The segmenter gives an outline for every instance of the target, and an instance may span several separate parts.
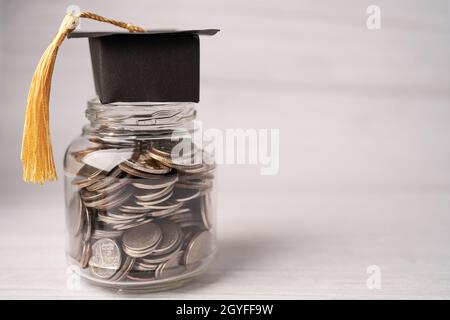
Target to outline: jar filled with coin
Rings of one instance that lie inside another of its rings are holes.
[[[215,168],[211,145],[203,141],[196,143],[194,138],[197,132],[195,103],[147,103],[135,104],[123,103],[103,104],[96,100],[88,101],[86,116],[90,122],[83,129],[83,134],[72,143],[66,152],[65,163],[67,242],[67,255],[70,262],[79,268],[81,276],[101,285],[127,289],[139,288],[162,289],[178,286],[201,272],[208,265],[216,251],[213,194]]]

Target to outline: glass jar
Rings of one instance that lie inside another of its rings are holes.
[[[212,144],[203,140],[196,118],[195,103],[119,103],[103,105],[97,100],[90,100],[85,114],[90,123],[83,127],[82,135],[73,141],[66,151],[64,167],[65,177],[67,243],[66,254],[70,265],[75,267],[80,276],[96,284],[119,289],[134,289],[161,290],[179,286],[205,270],[216,252],[216,236],[213,189],[215,165],[213,159]]]

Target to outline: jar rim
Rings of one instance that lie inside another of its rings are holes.
[[[198,103],[192,102],[116,102],[104,104],[100,102],[98,98],[97,97],[91,99],[87,101],[87,104],[88,108],[93,107],[91,108],[102,107],[112,107],[110,108],[119,107],[151,107],[174,106],[186,106],[195,105]]]
[[[119,134],[143,134],[146,132],[154,132],[160,130],[172,130],[175,128],[190,128],[192,122],[196,117],[195,103],[189,102],[178,102],[174,103],[166,102],[148,102],[126,103],[120,102],[107,104],[103,104],[96,98],[87,101],[87,108],[85,114],[90,123],[83,128],[83,133],[99,134],[102,132],[109,135]]]

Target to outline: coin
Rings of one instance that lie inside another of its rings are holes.
[[[213,215],[210,195],[213,185],[215,164],[198,161],[203,152],[192,143],[192,150],[180,149],[177,155],[173,154],[174,148],[179,148],[181,139],[175,140],[165,139],[149,142],[124,137],[120,139],[103,135],[95,141],[97,146],[88,152],[78,154],[84,164],[78,171],[77,175],[71,182],[77,189],[68,205],[67,227],[70,238],[68,250],[70,255],[74,257],[96,277],[113,282],[130,281],[148,281],[172,278],[191,271],[204,258],[209,256],[215,247],[212,226]],[[98,128],[107,132],[108,128]]]
[[[146,209],[147,208],[155,210],[177,209],[181,207],[182,205],[182,204],[176,201],[171,200],[165,202],[156,204],[146,205]]]
[[[122,166],[126,165],[126,166],[135,170],[140,171],[151,174],[161,175],[169,173],[172,169],[166,166],[165,166],[159,162],[155,161],[156,160],[149,158],[151,159],[140,160],[139,158],[137,161],[129,160],[125,161],[121,164]]]
[[[168,174],[170,175],[165,175],[157,179],[137,180],[138,181],[132,183],[133,186],[139,189],[149,190],[160,189],[168,187],[173,185],[177,182],[178,178],[178,175],[174,174]]]
[[[92,232],[92,228],[93,222],[92,217],[93,213],[91,213],[91,209],[87,208],[83,206],[85,215],[85,228],[83,238],[86,241],[90,239]]]
[[[90,147],[83,150],[76,151],[70,152],[71,156],[72,156],[79,162],[88,154],[92,152],[100,150],[103,147],[97,146],[93,147]]]
[[[120,267],[122,258],[120,250],[117,244],[114,240],[108,238],[104,238],[96,241],[92,246],[92,252],[91,257],[89,261],[90,271],[95,275],[101,278],[105,278],[106,279],[112,277],[117,271]]]
[[[214,238],[210,231],[201,231],[194,235],[187,246],[186,252],[184,256],[184,265],[192,265],[199,262],[203,259],[206,258],[213,252]]]
[[[151,151],[164,157],[171,157],[172,150],[176,147],[178,146],[186,147],[180,149],[184,150],[188,150],[188,146],[190,143],[190,139],[186,138],[180,138],[178,139],[164,139],[152,141],[150,148]]]
[[[133,269],[135,271],[139,271],[143,272],[154,271],[158,268],[159,264],[146,263],[146,262],[139,261],[134,264]]]
[[[180,274],[184,272],[185,268],[184,266],[180,264],[180,256],[178,255],[179,256],[175,256],[166,262],[162,263],[158,268],[156,271],[155,276],[158,278],[168,278],[179,275]]]
[[[211,229],[213,225],[213,220],[211,199],[211,195],[208,193],[202,197],[201,204],[201,214],[202,220],[206,229]]]
[[[130,257],[127,257],[119,270],[111,279],[111,281],[120,281],[124,279],[132,268],[136,260]]]
[[[122,235],[122,231],[110,230],[106,230],[96,229],[92,235],[93,240],[94,239],[109,238],[116,238],[121,236]]]
[[[119,208],[120,211],[126,213],[145,213],[151,217],[160,217],[164,215],[168,214],[179,209],[182,205],[182,203],[175,201],[171,200],[166,202],[158,204],[153,205],[140,206],[142,205],[132,206],[124,205]]]
[[[93,193],[104,194],[110,193],[120,189],[120,188],[125,186],[132,181],[128,180],[130,179],[126,179],[128,175],[126,174],[125,174],[120,178],[108,176],[102,179],[98,180],[91,185],[87,187],[86,188],[85,190]]]
[[[107,194],[118,191],[123,190],[121,189],[125,187],[132,181],[130,180],[125,178],[121,178],[120,181],[115,182],[111,183],[107,186],[103,188],[99,189],[96,191],[102,194]],[[114,180],[118,180],[116,179],[111,179]]]
[[[133,168],[135,166],[131,166],[129,161],[127,162],[123,162],[119,164],[119,168],[132,176],[141,178],[146,179],[158,179],[161,177],[157,174],[151,173]]]
[[[85,215],[85,208],[83,203],[77,191],[70,201],[68,211],[66,217],[66,225],[70,235],[74,236],[78,234],[81,230],[83,223]]]
[[[91,207],[102,210],[109,209],[111,209],[119,206],[125,202],[132,194],[132,193],[133,192],[124,190],[123,192],[113,193],[113,194],[103,198],[89,202],[85,201],[85,203],[84,203],[87,207]]]
[[[155,218],[159,218],[166,217],[179,210],[183,204],[184,203],[177,202],[179,203],[169,203],[169,204],[166,208],[162,208],[162,206],[159,207],[162,209],[156,209],[156,206],[152,206],[153,210],[149,212],[147,212],[147,216]]]
[[[153,280],[154,276],[155,278],[155,273],[151,271],[141,272],[143,271],[134,271],[133,273],[132,269],[127,275],[127,279],[133,281],[137,281],[137,282]]]
[[[147,223],[152,221],[154,219],[148,218],[142,218],[144,219],[139,219],[132,222],[114,225],[113,228],[117,230],[125,230],[139,226],[140,226]]]
[[[176,224],[172,222],[168,221],[162,221],[158,223],[158,224],[161,229],[162,233],[162,241],[158,245],[153,251],[152,254],[158,255],[162,255],[171,252],[176,247],[180,240],[182,236],[182,231],[180,227]]]
[[[162,197],[161,198],[149,201],[136,201],[136,204],[146,207],[159,204],[171,198],[173,193],[173,192],[168,193],[170,194],[165,195]]]
[[[158,245],[161,240],[162,236],[162,232],[160,227],[156,224],[151,222],[129,229],[125,232],[122,238],[123,246],[124,251],[131,257],[140,257],[144,256],[148,254]]]
[[[72,182],[72,184],[78,186],[80,189],[88,186],[94,183],[105,176],[106,172],[102,170],[96,168],[85,164],[85,165],[81,167],[76,176]]]
[[[188,175],[204,175],[211,174],[214,172],[215,168],[215,164],[208,164],[201,162],[203,163],[194,166],[184,165],[182,163],[178,169],[182,171],[183,174]]]
[[[210,190],[212,187],[212,181],[204,180],[196,181],[190,180],[188,181],[178,182],[176,185],[177,188],[185,189],[204,190]]]
[[[89,191],[85,188],[84,188],[80,190],[80,195],[81,199],[85,202],[90,202],[94,201],[99,200],[105,197],[106,196],[102,193],[95,192],[93,191]]]
[[[196,159],[195,157],[181,158],[172,159],[153,152],[154,151],[149,151],[148,154],[155,160],[160,162],[164,165],[171,168],[179,170],[191,169],[192,170],[197,169],[202,167],[202,165],[201,160]]]
[[[94,168],[104,171],[108,172],[115,168],[118,164],[131,158],[134,149],[115,149],[111,148],[109,149],[105,149],[92,152],[87,154],[81,161]]]
[[[91,254],[91,246],[89,242],[85,241],[83,244],[82,255],[81,254],[80,264],[82,268],[87,268]]]
[[[100,278],[104,279],[108,279],[112,277],[117,271],[113,269],[109,269],[105,268],[91,266],[89,269],[90,269],[91,273]]]
[[[194,199],[200,195],[200,191],[195,189],[191,189],[175,188],[173,195],[174,199],[179,202],[185,202]]]
[[[136,194],[134,195],[137,200],[142,201],[150,201],[154,200],[159,199],[170,193],[173,190],[174,184],[173,184],[164,188],[159,190],[160,189],[147,190],[142,194]]]
[[[124,179],[119,179],[125,177],[126,175],[127,174],[123,171],[117,166],[107,173],[106,177],[97,181],[91,185],[85,188],[89,191],[97,191],[101,189],[103,189],[107,187],[111,184],[121,181],[128,181]]]

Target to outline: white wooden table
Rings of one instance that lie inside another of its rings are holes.
[[[4,203],[5,212],[0,215],[0,257],[0,298],[89,298],[100,299],[105,298],[254,299],[383,298],[450,298],[450,252],[449,215],[450,195],[443,193],[411,194],[331,194],[325,195],[288,193],[269,199],[254,194],[243,197],[237,194],[225,194],[220,197],[220,253],[215,263],[206,273],[182,288],[165,292],[137,295],[130,295],[97,288],[83,282],[79,290],[67,286],[68,278],[64,257],[63,206],[44,199],[33,199],[34,203]],[[381,289],[368,290],[366,268],[370,265],[378,265],[381,270]],[[284,210],[279,210],[279,203],[284,203]]]

